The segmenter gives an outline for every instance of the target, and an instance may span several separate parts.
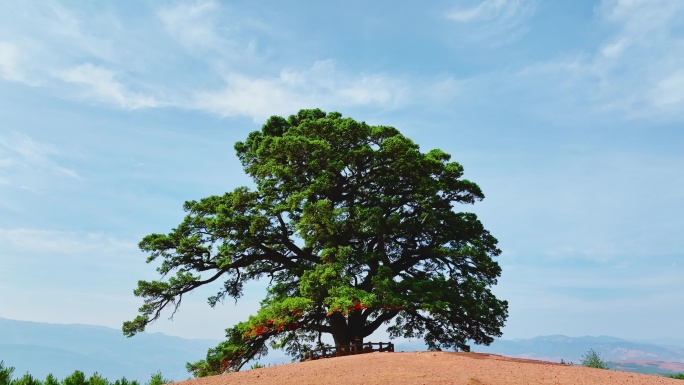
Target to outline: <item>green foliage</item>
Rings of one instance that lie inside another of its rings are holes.
[[[128,380],[124,377],[120,379],[115,381],[113,384],[114,385],[139,385],[138,381],[135,380],[131,381]]]
[[[5,367],[4,361],[0,361],[0,385],[10,385],[12,380],[12,375],[14,371],[14,367]]]
[[[145,384],[148,385],[163,385],[171,382],[171,380],[164,378],[161,372],[159,371],[153,374],[152,373],[150,380]]]
[[[85,374],[81,371],[75,370],[71,375],[67,377],[62,381],[62,385],[88,385],[88,381],[86,379]]]
[[[257,362],[251,365],[250,369],[257,369],[264,368],[265,366]]]
[[[209,350],[205,359],[186,365],[195,377],[240,370],[248,361],[268,353],[268,347],[283,349],[296,359],[320,341],[322,334],[331,334],[337,345],[363,339],[385,324],[391,337],[423,338],[430,349],[452,348],[469,351],[468,343],[489,344],[498,336],[507,317],[507,302],[497,299],[491,291],[502,271],[493,258],[500,254],[496,241],[473,213],[455,211],[457,204],[470,204],[485,198],[478,185],[463,178],[463,167],[440,149],[422,153],[419,146],[390,126],[373,126],[318,109],[304,110],[287,118],[272,116],[260,130],[251,133],[234,147],[246,173],[253,178],[256,190],[240,187],[223,195],[185,203],[186,218],[168,234],[149,234],[138,244],[151,261],[159,261],[160,280],[138,282],[134,294],[144,300],[136,318],[123,324],[123,333],[130,337],[158,319],[166,308],[176,312],[184,294],[214,282],[218,291],[207,300],[212,307],[226,298],[241,298],[244,282],[265,278],[270,282],[259,312],[226,330],[226,341]]]
[[[21,377],[17,379],[11,381],[11,385],[42,385],[41,381],[37,379],[36,379],[31,375],[28,372]]]
[[[60,385],[60,383],[51,373],[47,375],[45,380],[43,383],[43,385]]]
[[[106,379],[102,377],[96,372],[87,380],[88,385],[110,385],[110,382]]]
[[[684,373],[676,373],[678,374],[667,375],[666,377],[675,379],[679,379],[684,380]]]
[[[591,349],[580,358],[581,364],[586,367],[604,369],[608,369],[608,367],[597,352],[593,349]]]
[[[125,377],[112,383],[105,378],[96,373],[87,378],[82,371],[75,371],[62,381],[57,380],[51,373],[47,375],[45,381],[42,382],[28,373],[17,379],[12,379],[12,375],[14,371],[14,367],[5,367],[4,361],[0,361],[0,385],[141,385],[136,381],[128,381]],[[161,385],[172,382],[162,376],[161,372],[155,372],[150,378],[146,385]]]

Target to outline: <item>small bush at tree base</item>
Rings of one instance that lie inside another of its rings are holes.
[[[586,367],[604,369],[608,369],[608,367],[597,352],[593,349],[591,349],[581,357],[580,361],[582,365]]]

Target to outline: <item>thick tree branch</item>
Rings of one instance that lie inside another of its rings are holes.
[[[376,330],[384,323],[391,320],[393,318],[399,313],[399,310],[388,310],[379,315],[376,319],[365,325],[362,332],[362,337],[364,338],[372,334]]]

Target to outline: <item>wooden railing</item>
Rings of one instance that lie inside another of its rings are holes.
[[[394,346],[392,342],[387,343],[379,342],[377,343],[369,342],[363,343],[351,343],[347,345],[325,346],[305,352],[303,360],[314,360],[324,358],[335,357],[376,352],[394,352]],[[373,347],[377,345],[377,349]]]

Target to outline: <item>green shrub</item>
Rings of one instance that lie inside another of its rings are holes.
[[[113,385],[139,385],[139,384],[136,380],[130,381],[128,381],[124,376],[122,379],[118,380],[115,381]]]
[[[129,381],[124,377],[118,380],[113,383],[109,381],[96,372],[86,380],[85,374],[81,371],[76,371],[61,381],[57,380],[52,374],[48,374],[44,383],[27,373],[20,378],[12,380],[12,375],[14,371],[14,367],[5,367],[4,361],[0,361],[0,385],[141,385],[137,380]],[[150,380],[144,385],[162,385],[172,382],[164,377],[159,371],[151,375]]]
[[[81,371],[75,370],[71,375],[67,377],[62,381],[62,385],[88,385],[88,381],[86,379],[85,374]]]
[[[666,377],[675,379],[679,379],[684,380],[684,373],[676,373],[678,374],[667,375]]]
[[[101,377],[96,371],[88,380],[88,385],[111,385],[109,381],[105,378]]]
[[[12,373],[14,372],[14,367],[5,367],[4,365],[4,361],[0,361],[0,385],[10,385],[12,377]]]
[[[36,379],[28,373],[26,373],[20,378],[11,381],[10,385],[42,385],[41,381]]]
[[[160,371],[156,372],[157,373],[152,374],[150,379],[147,383],[146,385],[162,385],[172,382],[168,379],[164,378]]]
[[[597,352],[593,349],[591,349],[581,357],[580,361],[582,365],[586,367],[604,369],[608,369],[608,367]]]
[[[51,373],[47,375],[45,380],[43,383],[43,385],[60,385],[60,383]]]

